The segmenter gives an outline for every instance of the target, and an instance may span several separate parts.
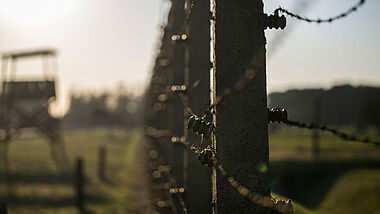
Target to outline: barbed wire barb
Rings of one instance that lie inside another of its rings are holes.
[[[372,144],[376,146],[380,146],[380,141],[374,141],[368,138],[364,138],[362,139],[352,134],[348,134],[340,131],[336,129],[330,128],[326,126],[321,126],[313,124],[308,124],[296,121],[289,120],[285,120],[284,123],[290,126],[294,126],[299,128],[312,129],[316,129],[321,131],[325,131],[330,133],[346,141],[353,141],[368,144]]]
[[[329,18],[319,19],[321,18],[313,19],[296,14],[288,10],[281,7],[278,8],[274,11],[276,12],[280,12],[289,16],[297,19],[303,21],[311,23],[331,23],[339,19],[345,18],[346,17],[352,13],[356,11],[365,4],[366,1],[364,0],[359,0],[357,3],[346,11],[339,14],[331,17]]]

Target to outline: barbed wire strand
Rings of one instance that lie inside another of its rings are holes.
[[[208,107],[207,108],[203,114],[203,117],[208,114],[216,107],[223,103],[231,94],[239,92],[244,90],[248,83],[256,77],[256,71],[260,70],[265,64],[265,48],[262,48],[259,52],[259,53],[254,56],[251,62],[251,63],[240,78],[238,82],[231,88],[226,88],[223,90],[221,95],[216,96],[216,98],[215,102]],[[216,69],[216,61],[214,58],[213,63],[213,69]],[[215,54],[215,47],[213,50],[213,54],[215,58]]]
[[[182,104],[184,108],[189,114],[194,115],[196,114],[192,111],[192,110],[188,104],[185,99],[187,99],[184,97],[189,95],[186,95],[180,92],[177,93],[180,98]]]
[[[166,162],[164,157],[160,155],[160,154],[156,149],[157,155],[156,159],[160,159],[157,157],[160,157],[165,166],[166,166],[164,170],[161,170],[164,175],[165,175],[166,179],[171,185],[171,187],[176,187],[180,186],[176,183],[176,177],[171,174],[170,170],[172,169],[171,165]],[[183,213],[187,214],[188,213],[186,204],[184,199],[181,194],[182,193],[176,192],[178,193],[175,193],[182,208]],[[168,198],[168,200],[171,200],[169,204],[170,204],[171,208],[174,213],[178,213],[177,209],[176,209],[172,195],[168,192],[170,191],[165,191],[166,198]],[[159,168],[159,166],[157,166],[158,171],[160,171]]]
[[[254,203],[263,207],[266,207],[272,210],[285,214],[293,214],[293,206],[292,202],[287,202],[280,200],[276,200],[270,196],[263,196],[259,194],[249,190],[249,189],[242,185],[231,176],[228,175],[226,170],[223,168],[222,164],[218,163],[217,159],[215,158],[215,162],[219,171],[220,171],[222,176],[226,179],[231,186],[234,187],[237,192],[244,197],[245,197]]]
[[[222,175],[235,190],[241,195],[247,198],[254,203],[261,206],[266,207],[284,214],[293,214],[293,206],[291,202],[278,201],[269,196],[263,196],[250,190],[236,181],[236,179],[231,176],[229,176],[227,172],[219,161],[214,152],[212,160],[214,164],[218,169]],[[197,155],[201,154],[201,149],[193,144],[186,140],[180,140],[175,142],[181,145],[188,149]]]
[[[181,193],[176,193],[177,196],[181,205],[183,212],[183,213],[187,214],[188,213],[184,198],[182,197]]]
[[[180,213],[177,211],[177,209],[175,205],[174,199],[172,195],[166,191],[165,192],[166,198],[168,199],[170,208],[171,208],[172,212],[176,214],[176,213]]]
[[[179,185],[174,181],[178,180],[170,173],[170,170],[167,170],[163,173],[165,173],[167,180],[173,187],[178,187]],[[183,213],[187,214],[188,213],[187,208],[185,201],[180,192],[176,192],[178,193],[175,193],[182,208]],[[168,168],[173,168],[168,164],[166,165],[170,167]]]
[[[278,11],[289,16],[297,19],[303,21],[311,23],[331,23],[339,19],[345,18],[346,17],[352,13],[358,10],[358,8],[359,8],[364,5],[366,1],[364,0],[359,0],[357,3],[346,11],[339,14],[335,16],[329,18],[319,19],[321,18],[313,19],[299,15],[289,11],[288,10],[281,7],[280,7],[274,11]]]
[[[283,122],[288,125],[300,128],[311,129],[309,130],[316,129],[322,131],[326,131],[336,136],[337,136],[346,141],[352,141],[359,142],[367,144],[372,144],[378,146],[380,146],[380,142],[378,141],[374,141],[367,138],[362,139],[356,136],[351,134],[347,134],[336,129],[330,128],[326,126],[321,126],[313,124],[307,124],[302,122],[289,120],[284,120]]]
[[[233,187],[243,196],[257,204],[282,213],[293,213],[293,206],[289,203],[276,201],[269,196],[263,196],[252,191],[237,182],[233,177],[229,176],[227,172],[217,160],[215,154],[213,160],[217,169],[221,172],[222,176],[226,178],[229,184]],[[208,113],[217,106],[221,104],[224,100],[234,92],[242,91],[250,80],[254,79],[256,70],[261,69],[256,65],[263,65],[262,60],[266,60],[263,58],[259,59],[262,54],[258,54],[259,58],[254,57],[252,64],[241,77],[234,87],[224,89],[221,95],[217,96],[215,102],[207,108],[204,114]],[[312,19],[295,14],[281,7],[275,10],[295,18],[308,22],[322,23],[327,22],[331,22],[345,17],[355,11],[365,3],[365,0],[362,0],[345,12],[333,17],[326,19]],[[286,121],[286,125],[296,126],[300,128],[319,129],[323,131],[328,131],[344,139],[349,140],[360,141],[366,143],[372,143],[376,145],[380,145],[380,142],[373,142],[368,139],[360,140],[354,136],[343,133],[336,130],[321,126],[309,125],[295,121]],[[201,152],[200,148],[195,146],[186,140],[180,143],[195,154],[199,155]],[[213,39],[214,47],[212,51],[213,57],[212,66],[214,73],[216,70],[215,35],[215,24],[212,28],[213,34]],[[183,28],[188,26],[195,4],[195,0],[193,0],[190,5],[190,9],[186,16]],[[184,93],[176,93],[181,97],[181,101],[185,108],[190,114],[195,115],[191,109],[184,101]],[[213,12],[212,19],[215,23],[215,15]],[[181,205],[184,205],[184,201],[182,197],[182,203],[180,199]],[[184,210],[187,210],[185,206],[183,206]]]
[[[168,201],[169,206],[172,212],[172,213],[177,214],[178,212],[174,202],[173,196],[165,189],[164,193],[165,191],[164,198],[165,196]],[[171,183],[171,180],[168,179],[168,182]],[[156,168],[158,169],[159,167],[157,166]],[[158,155],[158,152],[157,153]]]

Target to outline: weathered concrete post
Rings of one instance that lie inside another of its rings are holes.
[[[189,83],[190,87],[197,83],[197,87],[191,88],[189,96],[189,103],[192,110],[196,115],[201,115],[209,104],[210,84],[210,76],[209,72],[210,68],[210,60],[209,56],[210,52],[210,1],[196,1],[192,13],[189,24],[190,26],[188,46],[189,56]],[[188,172],[188,187],[186,193],[186,200],[189,213],[210,213],[211,209],[210,205],[211,195],[210,190],[211,186],[210,179],[210,169],[201,165],[196,155],[189,154]],[[190,131],[189,134],[189,141],[198,146],[200,142],[200,136],[195,133]],[[204,144],[208,143],[209,139],[206,139]]]
[[[172,51],[170,69],[172,69],[173,75],[173,85],[184,85],[184,46],[180,43],[176,43],[170,48],[174,49]],[[180,98],[176,95],[172,98],[173,115],[172,113],[173,118],[170,118],[173,120],[171,128],[174,136],[184,136],[184,124],[183,120],[179,119],[184,117],[184,109]],[[183,186],[184,184],[184,180],[186,181],[186,178],[184,179],[184,167],[183,163],[184,159],[184,149],[179,146],[174,146],[172,149],[172,157],[171,164],[173,168],[172,170],[174,175],[177,179],[178,185]],[[181,33],[181,29],[185,19],[185,0],[172,0],[173,20],[170,32],[173,34],[177,34]]]
[[[214,75],[213,97],[211,102],[215,102],[216,96],[221,94],[225,88],[232,88],[252,63],[253,59],[260,59],[255,61],[255,78],[248,83],[243,90],[229,97],[221,104],[216,107],[216,152],[220,162],[234,179],[249,189],[265,196],[270,195],[269,177],[266,172],[269,156],[268,139],[266,77],[265,58],[265,47],[266,41],[264,33],[263,12],[263,0],[213,0],[216,5],[215,47],[216,63],[216,69]],[[269,209],[258,206],[240,195],[235,189],[231,187],[224,177],[214,169],[216,176],[214,183],[215,208],[213,213],[270,213]]]

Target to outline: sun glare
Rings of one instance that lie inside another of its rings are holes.
[[[80,0],[0,0],[0,15],[11,20],[31,25],[37,25],[49,23],[65,17],[79,5]]]

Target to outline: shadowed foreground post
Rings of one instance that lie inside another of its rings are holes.
[[[194,113],[198,115],[201,115],[209,104],[210,81],[209,80],[210,60],[209,56],[210,52],[210,1],[197,1],[195,4],[190,21],[190,34],[188,46],[190,50],[189,57],[189,68],[190,66],[189,78],[191,90],[189,96],[190,106]],[[186,197],[189,213],[211,213],[211,208],[210,204],[211,200],[211,192],[210,169],[201,165],[195,155],[190,154],[189,159],[189,169],[188,188],[186,193]],[[188,140],[198,146],[200,142],[200,136],[190,131]],[[191,87],[197,82],[199,84],[195,87]],[[208,142],[208,139],[204,140]]]
[[[0,202],[0,214],[7,214],[7,208],[5,203]]]
[[[213,91],[213,103],[215,103],[216,95],[221,95],[224,89],[233,87],[249,67],[254,70],[255,78],[248,83],[244,89],[225,99],[223,103],[217,106],[216,111],[216,152],[220,162],[230,175],[237,181],[252,191],[267,197],[270,193],[269,178],[267,173],[269,154],[267,124],[267,103],[265,57],[265,48],[266,40],[264,34],[264,23],[260,22],[263,15],[263,0],[217,0],[216,5],[216,67]],[[269,209],[259,206],[246,199],[235,190],[220,173],[217,173],[216,181],[213,185],[216,190],[216,209],[213,213],[270,213]]]
[[[84,200],[85,202],[84,189],[84,174],[83,176],[84,167],[83,160],[80,158],[78,158],[76,162],[75,177],[76,198],[76,204],[78,209],[81,214],[85,213]]]

